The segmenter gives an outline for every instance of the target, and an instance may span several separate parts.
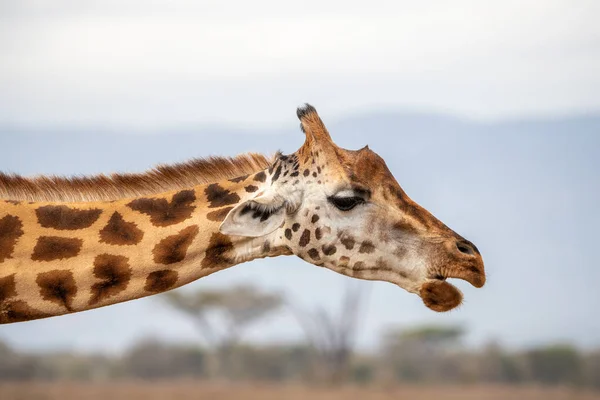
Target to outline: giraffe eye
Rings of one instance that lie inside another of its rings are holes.
[[[332,196],[327,199],[335,206],[335,207],[343,211],[348,211],[352,209],[358,205],[366,202],[362,197],[355,196],[349,197],[338,197]]]

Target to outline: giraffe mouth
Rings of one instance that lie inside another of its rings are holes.
[[[436,277],[425,282],[421,287],[419,291],[419,294],[424,304],[433,311],[440,312],[444,312],[449,311],[459,306],[462,302],[463,296],[460,290],[446,281],[446,277],[436,276]]]
[[[455,268],[451,269],[447,276],[437,273],[431,276],[426,282],[422,284],[420,289],[419,294],[426,306],[431,309],[438,312],[444,312],[449,311],[459,306],[462,302],[463,298],[463,294],[458,288],[447,281],[448,278],[453,278],[465,280],[475,287],[480,289],[485,283],[486,279],[482,266],[468,265],[460,268]]]

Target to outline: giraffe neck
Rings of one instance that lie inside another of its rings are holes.
[[[60,203],[30,203],[0,200],[0,323],[18,322],[82,311],[156,294],[175,288],[215,272],[252,259],[291,253],[289,249],[268,238],[249,238],[219,234],[219,225],[234,206],[270,184],[269,174],[264,170],[253,175],[151,196],[110,202]]]

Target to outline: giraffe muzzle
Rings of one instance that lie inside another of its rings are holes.
[[[460,290],[445,280],[448,278],[452,278],[465,280],[475,287],[480,288],[485,284],[486,278],[483,260],[481,254],[474,244],[462,238],[459,239],[450,241],[447,245],[449,251],[448,258],[445,264],[440,266],[432,271],[428,280],[423,283],[420,289],[419,294],[426,306],[434,311],[443,312],[451,310],[459,306],[462,302],[463,296]]]
[[[455,278],[465,280],[477,288],[481,288],[485,284],[486,280],[484,264],[481,254],[474,244],[467,240],[461,238],[455,242],[455,263],[446,269],[446,274],[442,275],[446,278]]]

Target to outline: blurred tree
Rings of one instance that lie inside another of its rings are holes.
[[[347,287],[343,298],[339,315],[333,315],[320,307],[311,312],[294,305],[288,304],[305,332],[309,342],[315,351],[320,369],[317,375],[324,376],[326,381],[332,384],[337,384],[346,379],[348,374],[360,318],[361,312],[365,303],[365,296],[364,285],[354,284]]]
[[[573,346],[561,344],[531,350],[525,353],[525,357],[532,380],[546,384],[577,384],[581,383],[583,376],[583,365],[580,354]]]
[[[351,381],[359,385],[366,385],[372,382],[375,378],[375,374],[377,366],[379,361],[376,357],[364,355],[359,355],[355,357],[351,365],[350,370],[349,377]]]
[[[458,326],[449,326],[428,325],[407,329],[395,333],[401,341],[406,342],[419,343],[429,348],[437,350],[455,345],[461,340],[465,332],[463,328]]]
[[[134,346],[123,358],[122,363],[122,368],[126,375],[137,378],[148,379],[170,378],[177,377],[192,377],[196,378],[205,376],[206,371],[205,368],[205,354],[198,348],[186,346],[176,346],[164,344],[152,339],[146,339]]]
[[[55,379],[79,381],[104,381],[114,377],[113,372],[116,360],[105,355],[97,354],[80,354],[71,352],[59,351],[57,352],[47,353],[42,356],[38,356],[40,367],[40,374],[39,378],[48,379]]]
[[[600,389],[600,350],[596,350],[586,355],[585,360],[585,382],[587,386],[590,386],[595,388]]]
[[[382,359],[391,375],[384,378],[388,380],[415,381],[448,380],[455,380],[461,378],[460,363],[461,355],[452,354],[457,350],[465,330],[458,326],[445,326],[427,325],[408,329],[392,329],[384,333],[382,343]]]
[[[43,365],[37,357],[18,353],[12,350],[7,344],[0,342],[0,381],[26,381],[44,377],[48,374]]]
[[[524,379],[525,372],[515,356],[506,353],[497,342],[489,342],[477,355],[478,362],[476,365],[477,367],[475,372],[477,381],[484,382],[511,383],[518,383]]]
[[[421,327],[409,330],[393,330],[384,336],[388,344],[380,354],[356,354],[350,361],[346,377],[359,384],[368,384],[381,378],[380,371],[391,371],[393,380],[386,383],[411,380],[441,383],[525,383],[536,382],[544,385],[569,384],[600,389],[600,350],[581,352],[568,345],[544,347],[526,351],[508,353],[496,343],[468,351],[458,347],[459,339],[445,340],[455,335],[432,333],[442,326],[435,329]],[[67,380],[93,381],[130,378],[147,379],[207,378],[208,353],[198,347],[158,342],[154,340],[145,340],[132,347],[123,357],[94,354],[81,354],[69,352],[20,353],[0,342],[0,381]],[[322,372],[315,368],[314,349],[308,345],[285,344],[258,346],[239,344],[233,349],[236,362],[227,373],[238,379],[274,382],[304,380]],[[437,351],[423,351],[423,343]]]
[[[247,345],[238,346],[235,350],[237,363],[236,364],[235,376],[246,380],[257,381],[270,381],[278,382],[303,379],[310,373],[311,365],[311,349],[304,345],[293,345],[286,345],[252,346]]]
[[[252,286],[238,286],[226,289],[203,290],[192,293],[180,291],[169,292],[163,295],[167,303],[187,316],[192,320],[210,348],[216,352],[217,358],[216,373],[221,376],[231,378],[233,349],[239,342],[244,331],[255,322],[278,309],[284,301],[279,294],[264,292]]]

